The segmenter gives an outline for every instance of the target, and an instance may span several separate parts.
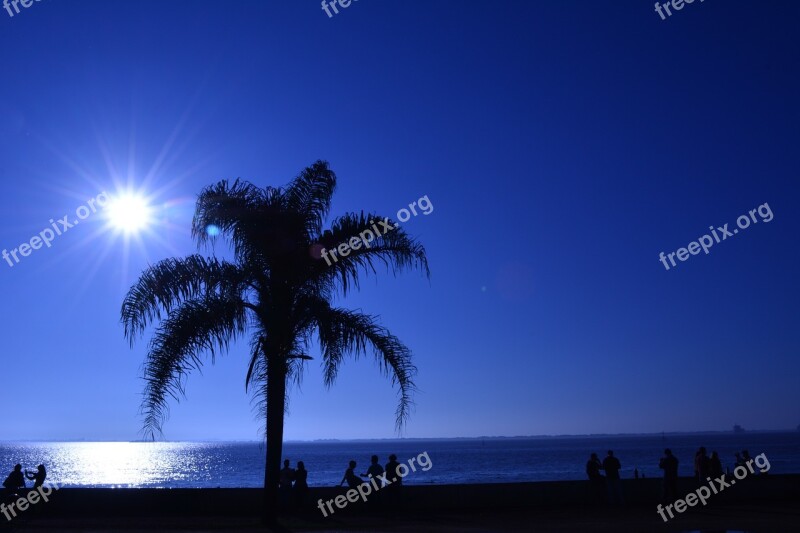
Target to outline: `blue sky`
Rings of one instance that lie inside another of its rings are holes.
[[[360,293],[337,303],[375,314],[413,349],[419,370],[416,409],[403,435],[413,437],[644,432],[796,427],[800,420],[797,236],[800,46],[795,36],[800,5],[790,2],[697,1],[662,21],[649,2],[384,2],[361,0],[329,19],[316,1],[43,1],[10,17],[0,10],[0,45],[4,51],[0,87],[0,247],[11,250],[101,193],[131,187],[150,198],[155,219],[148,229],[127,239],[105,228],[100,214],[93,215],[11,267],[0,261],[0,293],[3,299],[2,378],[9,393],[0,440],[41,439],[129,440],[138,438],[141,371],[147,341],[128,347],[118,320],[123,294],[149,262],[196,252],[189,231],[195,194],[220,179],[241,177],[263,186],[281,186],[318,158],[328,160],[340,178],[332,214],[368,209],[391,215],[426,194],[435,210],[403,225],[427,247],[432,271],[430,282],[420,275],[370,277]],[[393,437],[396,393],[369,359],[346,364],[333,390],[324,389],[317,361],[311,361],[301,388],[292,392],[286,439]],[[188,382],[188,400],[173,405],[164,436],[171,439],[259,439],[260,425],[244,392],[247,347],[244,342]],[[667,271],[657,257],[677,249],[767,202],[775,219],[758,223]]]

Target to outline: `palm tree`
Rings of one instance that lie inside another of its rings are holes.
[[[394,274],[417,267],[430,277],[424,247],[398,228],[376,237],[369,247],[363,246],[329,264],[321,259],[321,252],[350,241],[379,220],[394,222],[376,214],[346,214],[332,221],[330,229],[323,230],[337,178],[326,162],[319,161],[304,170],[286,188],[258,187],[248,182],[223,180],[200,191],[191,230],[199,248],[213,243],[217,234],[230,243],[234,258],[232,262],[196,254],[183,258],[168,258],[146,269],[127,294],[120,310],[125,336],[132,345],[152,325],[158,323],[149,344],[144,366],[143,433],[152,439],[161,434],[170,398],[178,401],[185,396],[185,381],[191,372],[200,368],[207,357],[213,365],[216,356],[227,351],[232,342],[246,336],[249,340],[249,358],[244,389],[254,394],[255,407],[266,422],[266,450],[264,520],[273,524],[277,518],[278,486],[288,385],[300,379],[314,341],[319,348],[325,385],[332,386],[345,356],[375,355],[382,371],[398,388],[397,427],[400,431],[410,412],[416,370],[409,349],[370,315],[333,306],[331,300],[359,287],[359,275],[378,272],[376,267],[382,264]]]

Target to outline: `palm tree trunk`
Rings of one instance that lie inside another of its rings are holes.
[[[286,381],[285,360],[277,357],[272,357],[268,367],[267,386],[266,441],[266,462],[264,486],[265,490],[263,517],[265,525],[277,525],[277,520],[279,500],[279,479],[281,466],[285,403]]]

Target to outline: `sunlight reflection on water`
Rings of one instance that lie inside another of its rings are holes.
[[[182,486],[190,475],[194,485],[214,485],[211,469],[215,461],[216,474],[220,475],[219,451],[214,444],[198,443],[105,442],[71,442],[67,443],[26,443],[3,445],[3,456],[9,456],[13,462],[20,462],[24,468],[33,469],[38,463],[44,463],[48,471],[48,479],[64,486],[97,486],[121,488],[156,486]]]

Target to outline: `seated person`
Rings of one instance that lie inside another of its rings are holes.
[[[37,472],[33,473],[26,471],[26,475],[27,479],[31,480],[35,480],[33,488],[36,488],[42,486],[45,480],[46,476],[46,471],[44,465],[40,464],[37,468]]]

